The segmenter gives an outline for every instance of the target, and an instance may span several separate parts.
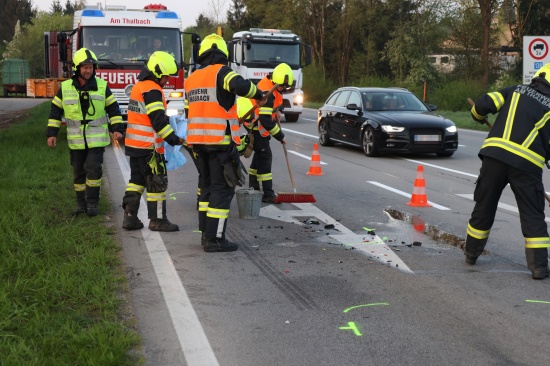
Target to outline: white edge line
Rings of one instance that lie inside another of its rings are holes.
[[[318,136],[312,135],[297,131],[285,128],[283,128],[281,129],[285,132],[288,132],[304,136],[309,137],[314,139],[318,139]]]
[[[309,160],[310,159],[312,158],[308,156],[307,156],[292,150],[288,150],[288,152],[298,156]],[[328,164],[322,161],[319,163],[322,165],[326,165]]]
[[[219,366],[219,364],[183,285],[172,262],[171,258],[159,233],[145,228],[140,231],[145,243],[166,304],[183,353],[188,366]],[[119,167],[125,181],[129,181],[130,177],[129,165],[118,142],[113,141],[113,147]],[[142,197],[138,217],[144,222],[148,221],[146,205]]]
[[[369,183],[385,189],[398,194],[406,197],[411,198],[412,195],[396,189],[380,183],[375,181],[366,181]],[[429,205],[430,204],[435,208],[442,210],[450,210],[450,208],[431,202],[433,201],[428,201]]]
[[[427,166],[433,167],[442,170],[444,170],[472,177],[476,178],[479,176],[477,175],[468,173],[440,166],[428,163],[410,159],[403,158],[403,160],[404,160]]]

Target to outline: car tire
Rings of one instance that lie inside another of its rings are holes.
[[[299,118],[299,114],[292,113],[286,113],[284,114],[285,118],[285,121],[288,122],[297,122]]]
[[[370,126],[366,128],[365,132],[364,132],[361,140],[362,144],[362,148],[366,156],[370,157],[374,157],[379,155],[374,134],[374,129]]]
[[[435,154],[439,157],[450,157],[455,153],[453,152],[440,152]]]
[[[334,144],[333,143],[329,136],[329,126],[327,122],[328,121],[322,120],[319,124],[319,142],[321,146],[331,146]]]

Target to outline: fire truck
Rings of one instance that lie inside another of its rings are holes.
[[[288,30],[252,28],[248,31],[241,31],[234,33],[232,40],[228,43],[229,47],[231,68],[244,77],[257,84],[260,80],[281,63],[287,63],[293,71],[294,77],[294,82],[291,88],[283,93],[283,112],[286,122],[297,122],[302,111],[304,95],[302,90],[303,76],[302,67],[311,64],[311,46],[301,43],[301,37]]]
[[[160,42],[160,49],[173,55],[179,67],[178,76],[171,76],[164,87],[165,96],[168,103],[167,115],[184,114],[183,30],[181,18],[176,12],[168,10],[166,6],[159,4],[150,4],[141,9],[128,9],[124,6],[108,5],[103,8],[99,2],[97,6],[86,6],[81,10],[75,12],[73,30],[56,34],[59,45],[59,61],[63,63],[65,74],[71,70],[71,54],[84,47],[93,51],[98,59],[98,68],[95,75],[107,81],[110,88],[119,103],[124,120],[126,119],[130,92],[132,87],[137,81],[137,77],[151,54],[155,51],[154,44]]]

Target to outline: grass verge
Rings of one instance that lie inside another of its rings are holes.
[[[65,132],[58,135],[58,147],[53,150],[47,147],[44,133],[50,103],[45,103],[29,111],[28,119],[0,131],[0,143],[2,154],[0,163],[0,259],[0,365],[134,365],[143,361],[131,351],[140,343],[139,336],[122,310],[125,299],[124,288],[126,281],[120,258],[120,247],[116,238],[116,230],[105,215],[71,218],[71,209],[76,205],[72,182],[72,172]],[[103,195],[100,206],[101,212],[109,212],[108,195]]]

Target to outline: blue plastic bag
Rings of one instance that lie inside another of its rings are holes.
[[[181,146],[180,145],[172,146],[164,141],[165,149],[166,167],[168,171],[176,169],[184,165],[187,160],[180,150]],[[175,115],[170,117],[170,124],[172,128],[175,132],[177,136],[181,137],[186,138],[187,130],[187,120],[183,116],[179,115]]]

